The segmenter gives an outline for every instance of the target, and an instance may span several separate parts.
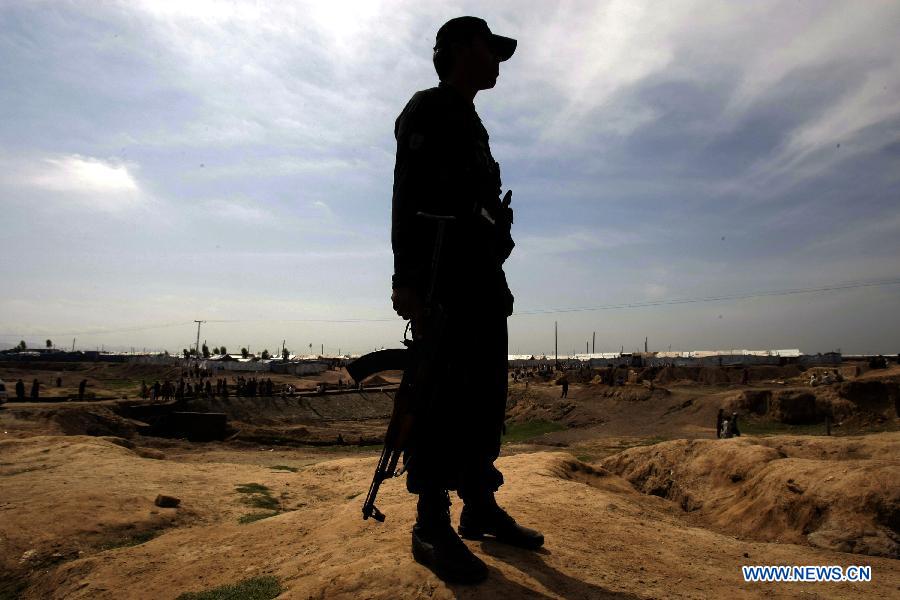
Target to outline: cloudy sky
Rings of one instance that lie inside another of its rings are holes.
[[[794,348],[806,351],[897,352],[900,348],[900,5],[895,1],[663,2],[616,1],[360,2],[56,1],[0,2],[0,204],[2,215],[0,346],[53,342],[82,347],[180,349],[194,342],[194,319],[206,319],[201,337],[212,345],[307,348],[358,352],[399,343],[404,324],[390,309],[390,201],[394,153],[393,122],[412,93],[436,84],[429,53],[439,24],[462,13],[483,16],[496,32],[519,39],[518,51],[502,68],[497,87],[475,98],[516,210],[516,250],[506,265],[518,312],[510,320],[510,353],[553,352],[553,321],[559,321],[561,353],[582,350],[595,331],[598,350],[636,349],[648,335],[651,349]],[[774,291],[836,287],[841,290],[759,296]],[[671,301],[722,297],[726,300],[680,303]]]

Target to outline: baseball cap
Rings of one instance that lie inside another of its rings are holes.
[[[467,41],[478,35],[482,35],[496,53],[500,61],[506,61],[514,54],[518,42],[514,39],[493,34],[484,20],[473,16],[464,16],[452,19],[441,26],[436,35],[435,50],[446,47],[453,42]]]

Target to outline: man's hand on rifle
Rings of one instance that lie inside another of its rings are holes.
[[[508,190],[504,196],[501,202],[501,207],[503,211],[503,221],[509,225],[512,225],[513,221],[513,209],[511,208],[512,190]]]
[[[393,308],[400,317],[412,321],[413,338],[417,338],[422,336],[424,332],[422,330],[424,323],[424,302],[418,292],[414,289],[410,287],[393,288],[392,297]]]

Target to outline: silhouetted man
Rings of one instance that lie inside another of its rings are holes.
[[[35,401],[39,400],[39,391],[40,385],[38,379],[34,378],[31,389],[31,400]]]
[[[85,395],[85,391],[87,383],[86,379],[84,379],[79,383],[78,390],[78,395],[79,401],[83,400]]]
[[[417,520],[412,533],[413,556],[448,582],[475,583],[487,578],[487,567],[465,545],[450,525],[448,490],[456,490],[464,503],[458,533],[471,540],[492,534],[499,541],[534,549],[544,544],[542,534],[520,526],[498,506],[493,495],[504,479],[493,463],[499,455],[507,392],[507,319],[514,303],[501,266],[512,250],[510,192],[500,201],[501,185],[499,166],[492,157],[487,133],[472,103],[478,91],[493,88],[499,73],[499,63],[512,57],[517,41],[492,34],[484,20],[462,16],[445,23],[438,32],[432,60],[441,82],[440,86],[415,93],[396,121],[397,156],[394,174],[392,240],[394,254],[393,305],[399,315],[412,321],[413,339],[427,339],[424,301],[432,273],[431,258],[435,247],[436,225],[417,216],[417,212],[455,216],[445,231],[433,301],[440,305],[447,320],[440,348],[446,360],[436,366],[438,380],[449,373],[462,373],[452,397],[446,392],[416,414],[416,425],[407,462],[407,490],[418,495]],[[469,368],[473,358],[478,368]]]
[[[25,387],[24,383],[22,379],[18,379],[16,383],[15,388],[17,400],[21,402],[25,400]]]
[[[561,398],[567,398],[569,384],[567,379],[563,379],[561,383],[562,389]]]
[[[717,438],[721,438],[723,434],[723,424],[725,420],[725,416],[724,409],[720,408],[717,413],[716,426],[716,434]]]

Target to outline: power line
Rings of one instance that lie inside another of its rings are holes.
[[[900,277],[896,278],[857,282],[849,282],[819,287],[803,288],[793,288],[740,293],[716,296],[642,301],[586,307],[564,308],[532,309],[513,312],[513,316],[535,315],[637,308],[746,299],[826,292],[868,287],[879,287],[900,285]],[[209,320],[210,323],[248,323],[252,322],[301,323],[351,323],[374,322],[396,322],[396,317],[385,318],[311,319],[261,319]]]
[[[515,312],[513,316],[551,314],[639,308],[674,305],[700,303],[768,297],[784,296],[825,292],[868,287],[880,287],[896,285],[900,285],[900,278],[894,279],[840,284],[811,288],[798,288],[752,292],[715,296],[673,299],[665,299],[604,305],[591,307],[536,309]]]
[[[896,278],[842,283],[819,287],[795,288],[749,292],[722,295],[628,302],[587,307],[532,309],[517,311],[511,316],[524,316],[643,308],[676,305],[702,303],[820,293],[861,288],[883,287],[900,285],[900,277]],[[333,319],[310,318],[306,319],[207,319],[206,323],[234,324],[243,323],[331,323],[340,324],[397,322],[398,316],[378,318],[355,318]],[[21,333],[0,333],[0,337],[29,337],[34,335],[69,336],[84,336],[134,332],[183,326],[192,326],[196,322],[190,321],[112,329],[100,329],[33,334]]]

